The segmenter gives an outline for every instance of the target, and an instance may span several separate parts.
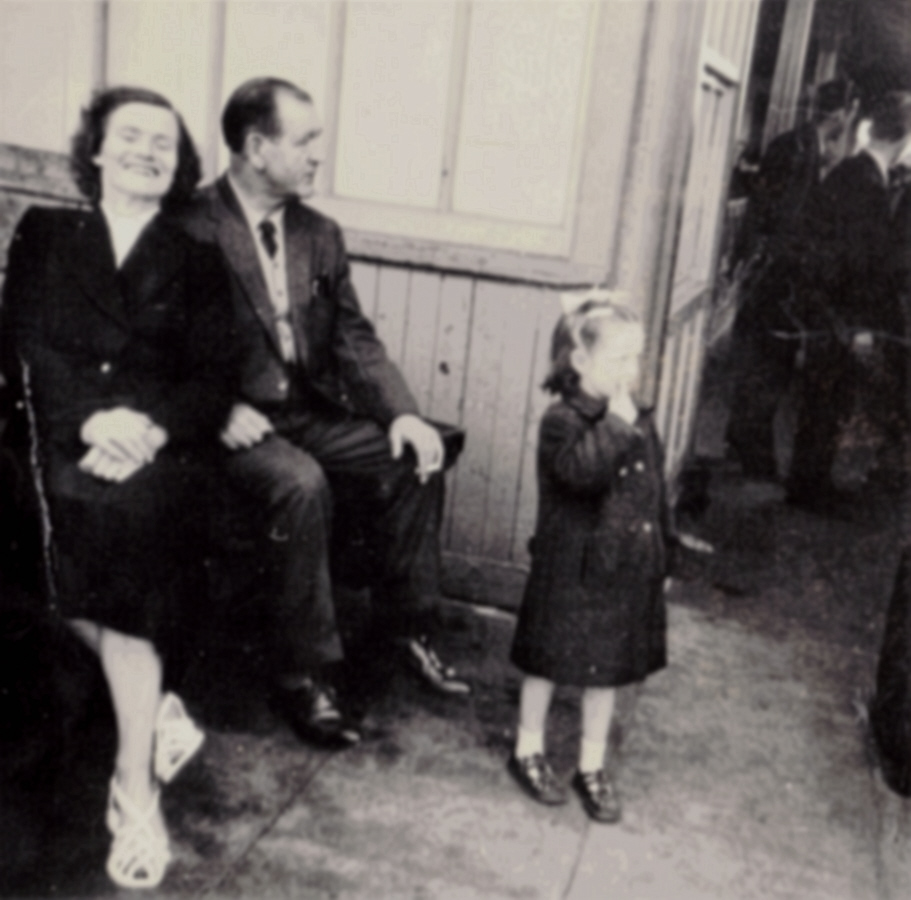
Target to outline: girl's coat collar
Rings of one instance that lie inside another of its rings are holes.
[[[597,421],[605,416],[609,408],[607,399],[593,397],[581,390],[580,390],[564,396],[565,402],[581,416],[591,421]],[[652,413],[652,407],[645,407],[634,397],[635,403],[641,417]]]

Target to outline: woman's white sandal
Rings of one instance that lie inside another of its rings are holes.
[[[161,699],[156,719],[154,758],[154,771],[157,778],[164,783],[170,782],[198,751],[204,741],[204,733],[189,716],[181,700],[176,694],[166,692]]]
[[[171,858],[168,839],[153,822],[159,812],[160,792],[156,792],[147,810],[140,810],[118,785],[115,778],[111,780],[109,804],[106,822],[113,834],[113,841],[106,865],[107,874],[116,885],[126,888],[156,888],[161,882]]]

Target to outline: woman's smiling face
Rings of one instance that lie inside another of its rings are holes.
[[[115,193],[127,199],[161,200],[171,187],[178,161],[178,126],[175,114],[167,108],[133,101],[115,109],[108,118],[101,147],[93,161],[101,170],[102,198],[110,198]]]

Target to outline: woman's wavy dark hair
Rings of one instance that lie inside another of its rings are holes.
[[[93,204],[101,200],[101,169],[92,161],[99,152],[104,139],[109,118],[116,109],[129,103],[141,103],[168,109],[175,115],[178,126],[177,164],[171,188],[162,199],[162,209],[172,211],[186,203],[192,195],[202,176],[201,162],[191,137],[179,113],[164,96],[144,88],[121,86],[97,91],[88,106],[82,110],[80,126],[72,138],[70,167],[77,187]]]
[[[588,351],[599,341],[603,328],[611,323],[641,324],[641,319],[635,311],[617,300],[590,299],[573,312],[560,317],[553,333],[551,345],[551,366],[542,388],[550,393],[571,396],[579,391],[580,377],[573,365],[571,357],[574,349],[581,344]]]

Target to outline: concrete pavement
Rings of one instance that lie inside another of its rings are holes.
[[[715,472],[709,511],[693,528],[717,545],[715,556],[689,566],[670,594],[670,666],[640,688],[623,690],[611,741],[626,813],[619,827],[590,823],[575,800],[560,809],[541,808],[518,792],[503,768],[512,742],[519,676],[507,663],[512,616],[451,603],[444,650],[474,682],[475,693],[468,701],[429,696],[403,673],[369,659],[350,679],[348,691],[367,707],[363,745],[335,754],[303,747],[267,709],[255,684],[260,662],[254,645],[225,647],[191,669],[184,694],[209,736],[202,753],[164,795],[176,860],[155,898],[312,898],[316,900],[485,900],[546,898],[639,900],[811,898],[897,900],[911,895],[909,805],[883,787],[866,744],[863,707],[870,692],[894,560],[895,522],[892,497],[866,495],[849,521],[823,519],[785,507],[779,490]],[[65,663],[76,709],[62,757],[49,759],[28,793],[19,791],[2,832],[6,870],[2,896],[75,897],[117,893],[102,873],[107,844],[102,818],[112,738],[109,711],[97,699],[97,675],[79,655]],[[558,692],[548,735],[555,768],[568,779],[574,766],[578,735],[577,692]]]

